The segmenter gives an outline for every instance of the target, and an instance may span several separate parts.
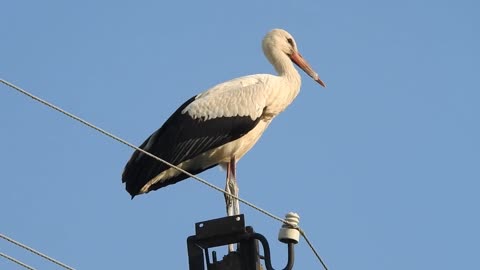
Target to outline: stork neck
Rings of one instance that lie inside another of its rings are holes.
[[[301,78],[299,73],[291,60],[285,53],[279,51],[277,52],[272,53],[272,58],[270,62],[271,62],[279,76],[285,78],[289,81],[300,85]]]

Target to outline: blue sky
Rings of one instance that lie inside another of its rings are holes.
[[[142,143],[184,100],[220,82],[243,75],[275,72],[262,54],[260,44],[264,34],[273,28],[284,28],[294,36],[302,53],[329,87],[324,90],[304,74],[301,93],[290,107],[274,121],[257,145],[238,165],[238,178],[242,197],[280,216],[292,210],[301,214],[301,224],[331,269],[478,269],[479,232],[480,142],[478,77],[480,73],[478,1],[407,1],[242,1],[235,3],[220,1],[205,2],[113,1],[83,1],[76,3],[61,1],[24,2],[10,1],[3,4],[0,20],[0,76],[136,144]],[[122,169],[133,151],[1,85],[0,90],[1,155],[0,231],[78,269],[187,269],[186,237],[194,233],[194,222],[224,216],[223,195],[191,179],[131,200],[120,180]],[[243,205],[246,222],[269,239],[275,268],[282,268],[286,260],[286,248],[276,240],[280,224]],[[0,250],[39,269],[53,269],[53,265],[0,240]],[[296,269],[319,269],[320,265],[302,240],[296,248]],[[200,175],[218,186],[224,186],[225,172],[215,168]],[[0,258],[0,269],[22,269],[17,266]]]

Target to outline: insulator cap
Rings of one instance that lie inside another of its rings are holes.
[[[287,243],[292,243],[296,244],[299,242],[300,234],[299,230],[297,229],[299,221],[300,216],[296,213],[291,212],[287,214],[286,213],[285,220],[289,223],[287,224],[283,224],[279,232],[278,238],[280,242]]]

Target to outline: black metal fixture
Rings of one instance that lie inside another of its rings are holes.
[[[267,270],[274,270],[271,263],[271,257],[269,244],[266,238],[262,235],[255,232],[251,226],[245,227],[245,223],[244,214],[232,216],[195,223],[196,235],[189,236],[187,240],[188,253],[189,257],[189,270],[222,270],[226,269],[251,270],[257,270],[261,269],[260,262],[260,258],[264,259],[264,263]],[[298,230],[289,225],[284,224],[281,229],[278,239],[288,245],[288,258],[287,265],[283,270],[292,270],[294,262],[294,246],[298,241],[298,236],[295,240],[295,234],[298,234]],[[210,260],[209,248],[217,247],[237,243],[237,250],[226,255],[222,261],[217,260],[215,251],[212,252],[212,260]],[[258,242],[260,243],[264,252],[264,256],[259,256]],[[291,237],[293,231],[293,238]]]

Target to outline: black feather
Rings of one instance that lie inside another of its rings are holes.
[[[222,117],[208,120],[194,119],[186,113],[182,114],[183,109],[196,99],[192,97],[177,109],[169,119],[164,123],[162,127],[151,135],[140,147],[142,149],[173,164],[177,165],[184,161],[191,159],[205,152],[240,138],[254,128],[261,118],[253,120],[248,116]],[[126,189],[133,197],[139,193],[142,188],[147,182],[170,167],[161,162],[138,151],[135,151],[125,167],[122,177],[122,181],[126,183]],[[149,187],[148,191],[155,190],[170,185],[189,177],[183,173],[168,179],[163,179]],[[219,164],[214,164],[209,167],[204,168],[194,165],[188,169],[190,173],[197,174]]]

